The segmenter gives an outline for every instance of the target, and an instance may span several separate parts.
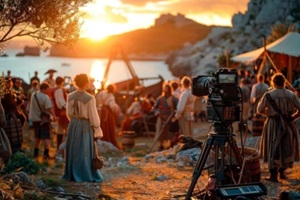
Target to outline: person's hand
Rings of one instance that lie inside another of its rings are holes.
[[[293,121],[297,120],[300,116],[300,112],[298,112],[292,115],[292,119]]]
[[[52,115],[51,120],[52,122],[56,122],[56,117]]]
[[[178,118],[174,117],[171,119],[171,122],[175,122],[177,119]]]
[[[0,120],[0,127],[1,127],[5,126],[6,122],[5,118],[3,117],[1,117]]]

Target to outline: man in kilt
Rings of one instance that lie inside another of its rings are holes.
[[[17,153],[16,152],[21,150],[22,145],[23,141],[23,129],[21,121],[18,117],[19,117],[18,104],[17,97],[12,90],[13,84],[12,78],[8,77],[5,78],[6,93],[3,98],[1,102],[5,112],[6,123],[4,127],[3,128],[10,142],[11,148],[13,153]]]

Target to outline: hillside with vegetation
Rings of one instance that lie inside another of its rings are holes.
[[[62,46],[55,46],[51,48],[50,55],[53,56],[78,57],[105,57],[109,56],[110,49],[115,45],[121,45],[130,58],[143,59],[158,59],[165,58],[171,52],[182,48],[188,44],[194,44],[200,40],[204,39],[208,35],[212,28],[211,26],[205,26],[187,18],[183,15],[179,14],[178,15],[164,14],[155,20],[154,26],[146,29],[140,29],[117,35],[113,35],[102,41],[94,41],[87,39],[81,39],[75,44],[73,48],[69,48]]]

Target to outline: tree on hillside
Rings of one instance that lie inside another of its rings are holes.
[[[267,38],[267,44],[269,44],[275,41],[283,36],[289,32],[294,31],[296,31],[294,26],[289,26],[285,24],[281,23],[278,24],[273,26],[272,25],[271,33]]]
[[[232,61],[229,59],[232,57],[231,53],[225,52],[225,54],[218,55],[220,56],[217,59],[217,61],[219,68],[224,68],[231,67],[232,65]]]
[[[83,6],[92,0],[0,0],[0,49],[4,48],[8,41],[18,37],[28,36],[35,40],[40,47],[45,47],[47,43],[57,43],[65,45],[70,45],[73,41],[78,39],[79,37],[81,25],[80,18],[82,14],[79,9],[82,5]]]

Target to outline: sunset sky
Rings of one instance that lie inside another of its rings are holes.
[[[246,11],[249,0],[94,0],[94,2],[89,4],[81,10],[85,12],[84,21],[82,28],[82,37],[89,37],[95,39],[102,39],[109,35],[124,33],[132,30],[151,27],[156,19],[162,14],[170,13],[174,15],[181,14],[200,23],[208,25],[222,25],[231,26],[231,19],[234,14],[240,12],[244,13]]]

